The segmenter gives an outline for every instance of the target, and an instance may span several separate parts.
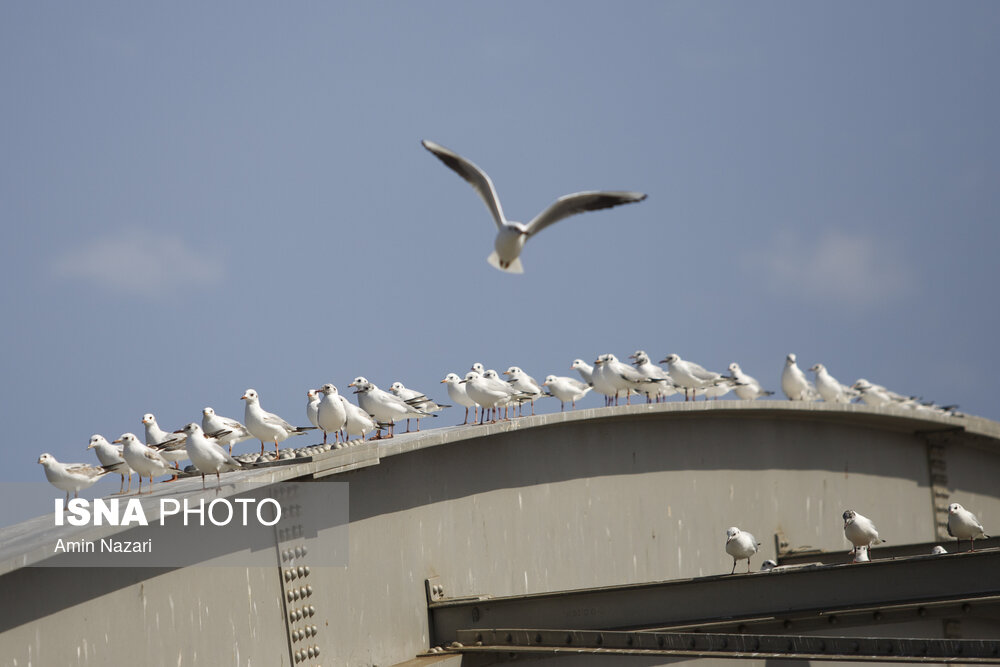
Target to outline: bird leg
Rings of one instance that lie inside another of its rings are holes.
[[[275,449],[276,457],[280,454],[279,450],[278,443],[277,439],[275,439]]]
[[[737,561],[734,557],[734,562],[733,567],[731,571],[731,574],[734,574]]]

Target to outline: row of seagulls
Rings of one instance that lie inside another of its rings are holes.
[[[638,192],[608,191],[587,191],[562,196],[527,224],[506,220],[497,193],[489,176],[475,164],[452,151],[432,141],[423,140],[423,146],[462,178],[468,182],[486,205],[497,227],[497,234],[494,241],[494,250],[487,259],[489,264],[500,270],[511,273],[523,274],[523,267],[519,257],[527,240],[550,225],[576,214],[642,201],[648,196]]]
[[[885,543],[872,520],[852,509],[847,509],[843,514],[845,538],[852,544],[852,563],[870,562],[870,550],[873,544]],[[970,551],[974,551],[974,540],[988,538],[982,525],[974,514],[958,503],[952,503],[949,507],[947,530],[949,535],[956,538],[960,548],[962,539],[970,539]],[[751,534],[734,526],[727,529],[725,547],[726,553],[733,557],[733,567],[730,574],[734,573],[738,560],[747,560],[747,572],[750,573],[750,558],[758,552],[760,544]],[[936,545],[931,553],[937,555],[948,553],[943,546]],[[767,560],[761,569],[766,571],[774,568],[776,564]]]

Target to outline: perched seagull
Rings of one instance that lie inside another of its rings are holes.
[[[617,405],[620,397],[625,396],[630,398],[631,386],[625,383],[623,379],[617,375],[607,362],[612,355],[608,354],[602,354],[595,360],[591,377],[591,383],[594,389],[605,396],[605,406]]]
[[[179,462],[188,458],[184,445],[185,435],[163,430],[158,424],[153,414],[147,412],[141,420],[145,429],[145,442],[146,446],[157,450],[165,460],[172,462],[175,469],[179,470]],[[175,472],[170,482],[178,479]]]
[[[414,408],[427,413],[438,412],[446,408],[452,406],[438,404],[423,393],[406,387],[400,382],[396,381],[390,387],[390,391],[409,405]],[[416,417],[416,430],[419,431],[419,424],[420,418]],[[407,419],[407,432],[410,432],[409,423],[409,419]]]
[[[240,400],[246,400],[244,420],[248,431],[261,442],[261,454],[264,453],[265,440],[269,442],[274,442],[276,456],[279,452],[278,444],[291,436],[304,434],[307,430],[315,430],[315,427],[295,427],[280,417],[261,408],[258,393],[252,388],[245,391]]]
[[[854,547],[850,553],[855,554],[858,548],[863,546],[870,549],[871,543],[884,543],[886,540],[880,538],[877,529],[871,520],[853,510],[848,509],[843,513],[845,537],[851,542]]]
[[[970,539],[970,551],[974,551],[974,539],[979,538],[984,539],[988,538],[982,525],[974,514],[966,509],[959,503],[951,503],[948,509],[949,513],[947,529],[949,534],[957,539],[959,547],[962,539]]]
[[[203,482],[203,490],[205,486],[205,474],[214,472],[217,476],[217,485],[221,485],[220,472],[225,471],[233,471],[242,467],[220,444],[215,438],[207,437],[200,426],[196,423],[188,423],[181,431],[187,436],[186,440],[188,453],[191,461],[201,474]]]
[[[734,561],[733,568],[731,574],[735,573],[735,568],[738,560],[746,559],[748,563],[747,568],[747,573],[750,573],[750,559],[758,551],[760,544],[751,533],[745,532],[734,526],[727,529],[726,533],[727,537],[725,548],[726,552],[733,557]]]
[[[204,407],[202,421],[201,427],[204,434],[214,434],[226,431],[226,433],[215,437],[220,446],[227,446],[231,455],[234,445],[254,437],[241,422],[233,419],[217,415],[212,407]]]
[[[603,356],[602,370],[604,379],[624,392],[626,396],[627,404],[630,404],[630,397],[632,392],[639,394],[646,394],[649,403],[649,394],[661,381],[646,376],[634,368],[618,360],[614,354],[607,354]]]
[[[306,393],[307,397],[306,414],[309,421],[314,427],[319,428],[318,417],[318,407],[320,400],[320,392],[313,389],[308,389]]]
[[[43,465],[47,480],[55,487],[66,492],[66,501],[69,501],[69,492],[73,492],[74,498],[78,497],[78,492],[91,487],[103,475],[109,472],[106,468],[80,463],[63,464],[58,462],[51,454],[42,453],[37,462]]]
[[[494,251],[486,260],[494,267],[510,273],[524,273],[519,256],[527,239],[556,222],[575,214],[642,201],[648,196],[637,192],[609,191],[592,191],[575,193],[561,197],[527,224],[508,221],[504,216],[498,196],[488,175],[474,164],[446,148],[428,140],[423,140],[423,146],[470,184],[489,209],[498,230],[494,243]]]
[[[676,354],[671,354],[659,363],[668,363],[669,375],[676,385],[685,389],[685,400],[688,400],[688,391],[692,390],[693,397],[697,398],[695,392],[700,389],[705,389],[714,385],[715,381],[720,378],[721,374],[709,371],[695,363],[683,360]]]
[[[542,385],[548,388],[549,392],[561,402],[561,411],[563,411],[565,402],[571,402],[572,408],[575,409],[575,401],[580,399],[590,392],[592,387],[582,382],[570,377],[562,376],[548,375]]]
[[[333,432],[338,443],[340,439],[340,431],[346,423],[347,417],[346,410],[339,398],[339,391],[335,385],[328,383],[316,390],[321,395],[317,408],[317,425],[323,432],[323,444],[327,444],[328,433]]]
[[[901,405],[907,398],[893,392],[891,392],[881,385],[875,385],[863,378],[857,380],[851,388],[859,393],[861,400],[867,405],[873,407],[892,404]]]
[[[817,363],[808,370],[816,373],[815,386],[817,391],[824,401],[834,403],[849,403],[860,394],[858,391],[852,388],[842,384],[831,375],[823,364]]]
[[[496,408],[504,407],[504,418],[508,419],[508,409],[512,412],[511,405],[521,406],[525,401],[530,400],[530,395],[519,391],[502,379],[497,371],[493,369],[487,369],[482,375],[481,379],[507,394],[506,398],[497,403]]]
[[[363,441],[365,434],[375,429],[379,426],[375,420],[366,412],[358,406],[350,402],[344,395],[337,394],[345,409],[346,419],[344,427],[345,437],[345,443],[349,442],[350,436],[354,435],[360,436]]]
[[[101,464],[107,470],[118,474],[122,477],[121,486],[118,494],[122,494],[125,486],[125,479],[128,478],[128,489],[124,489],[124,493],[130,492],[131,480],[131,470],[121,455],[121,450],[108,442],[104,436],[99,434],[93,434],[89,440],[88,449],[94,449],[95,453]]]
[[[349,386],[354,387],[357,395],[360,408],[373,417],[378,424],[388,424],[388,437],[394,437],[394,420],[430,416],[437,416],[415,408],[393,394],[382,390],[362,376],[358,376]]]
[[[538,398],[542,397],[544,393],[541,387],[534,378],[526,373],[520,367],[514,366],[510,366],[503,374],[509,376],[509,384],[517,391],[526,396],[531,405],[531,414],[534,415],[534,401]],[[518,407],[520,408],[523,404],[523,401]]]
[[[480,417],[479,424],[485,423],[486,410],[493,410],[499,405],[505,405],[516,392],[513,388],[498,379],[494,382],[486,378],[475,370],[467,372],[464,382],[468,396],[480,406]],[[496,421],[496,414],[492,414],[491,424]]]
[[[734,390],[738,397],[743,400],[754,400],[758,398],[773,395],[773,391],[763,390],[759,382],[753,377],[743,373],[738,363],[734,362],[728,366],[732,378],[735,384]]]
[[[652,393],[657,401],[658,402],[680,391],[667,372],[659,366],[652,363],[647,353],[642,350],[638,350],[628,357],[633,359],[633,365],[640,374],[647,379],[659,381],[653,386],[647,386],[643,391],[647,397],[648,403]]]
[[[133,433],[125,433],[113,443],[123,445],[122,456],[128,464],[139,476],[139,486],[138,493],[141,494],[142,477],[148,477],[150,486],[150,493],[152,489],[152,477],[174,473],[169,461],[162,457],[161,453],[157,450],[142,444]]]
[[[594,368],[581,359],[578,358],[573,361],[570,368],[572,370],[576,370],[581,377],[584,383],[593,386],[593,379],[592,377]]]
[[[706,401],[711,398],[717,400],[731,391],[736,387],[734,378],[722,376],[715,380],[713,385],[703,390]]]
[[[796,355],[793,353],[789,353],[786,358],[786,362],[781,379],[782,389],[789,400],[798,401],[816,401],[819,397],[815,389],[806,377],[804,373],[796,364]]]
[[[456,403],[465,407],[465,418],[463,425],[468,424],[468,411],[470,407],[474,409],[474,422],[478,420],[477,412],[478,408],[476,402],[469,397],[465,385],[456,373],[449,373],[439,382],[447,384],[447,389],[450,399]]]

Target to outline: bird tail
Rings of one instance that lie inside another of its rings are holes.
[[[520,258],[516,258],[505,268],[501,266],[499,257],[496,251],[493,251],[487,258],[487,262],[496,269],[509,273],[519,274],[523,274],[524,270]]]

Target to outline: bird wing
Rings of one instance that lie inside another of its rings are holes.
[[[293,426],[288,422],[279,416],[262,410],[262,419],[265,423],[280,426],[291,432],[297,429]]]
[[[584,212],[603,209],[644,200],[648,196],[642,193],[634,192],[602,191],[586,191],[562,196],[531,221],[527,226],[529,236],[533,236],[545,228],[567,217]]]
[[[471,185],[486,205],[494,219],[497,228],[501,229],[506,223],[499,199],[491,180],[485,172],[476,165],[448,149],[429,140],[423,140],[422,145]]]
[[[102,467],[98,467],[88,464],[66,464],[63,469],[68,473],[78,475],[83,475],[89,477],[97,476],[109,471]]]

